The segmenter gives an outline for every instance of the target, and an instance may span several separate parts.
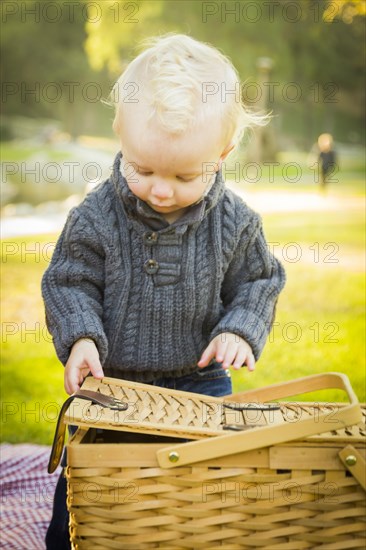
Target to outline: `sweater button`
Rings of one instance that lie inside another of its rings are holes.
[[[159,265],[157,261],[153,259],[150,259],[145,262],[144,267],[145,272],[151,275],[156,274],[159,268]]]
[[[143,238],[146,245],[152,245],[156,243],[158,238],[158,236],[156,232],[148,232],[144,234]]]

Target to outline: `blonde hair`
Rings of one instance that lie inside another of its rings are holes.
[[[148,117],[157,119],[164,130],[171,134],[180,134],[193,128],[208,117],[221,117],[224,141],[237,144],[248,127],[267,124],[268,116],[250,112],[242,102],[240,80],[237,72],[229,59],[213,46],[198,41],[186,35],[178,34],[169,34],[161,37],[151,38],[144,42],[145,50],[130,63],[115,84],[111,93],[110,104],[115,105],[114,131],[119,134],[123,120],[123,110],[126,103],[134,104],[142,101],[147,104],[150,112]]]

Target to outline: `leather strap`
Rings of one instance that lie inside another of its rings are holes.
[[[128,404],[123,402],[112,396],[108,396],[98,392],[80,389],[69,397],[62,405],[58,418],[53,442],[48,467],[48,473],[50,474],[55,471],[61,459],[64,446],[66,428],[66,424],[64,422],[64,416],[69,406],[75,398],[79,398],[89,400],[93,403],[115,410],[125,410],[128,408]]]
[[[362,488],[366,491],[366,463],[364,457],[359,450],[355,448],[351,445],[348,445],[338,453],[341,460],[344,465],[347,469],[354,477],[360,484]]]

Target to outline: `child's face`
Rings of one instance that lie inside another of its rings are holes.
[[[210,124],[203,125],[196,130],[180,136],[169,135],[161,129],[156,121],[145,122],[142,111],[132,116],[127,110],[120,137],[123,156],[122,163],[123,172],[129,187],[134,194],[171,222],[180,217],[188,207],[200,200],[213,183],[222,161],[231,149],[228,147],[224,152],[220,142],[219,125],[216,129]]]

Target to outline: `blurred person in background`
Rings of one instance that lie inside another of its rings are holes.
[[[318,138],[318,142],[319,154],[318,159],[320,167],[320,181],[321,189],[325,191],[327,184],[331,181],[331,176],[336,172],[337,168],[336,154],[333,148],[333,139],[332,135],[328,133],[323,133]]]

